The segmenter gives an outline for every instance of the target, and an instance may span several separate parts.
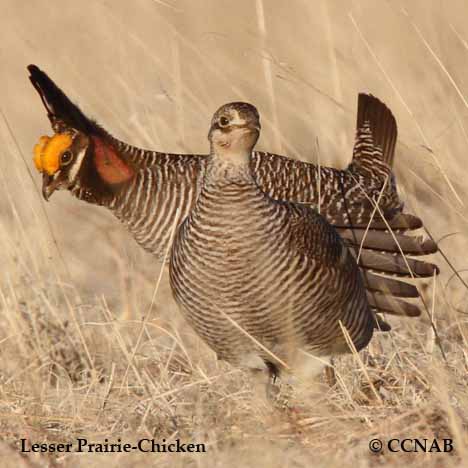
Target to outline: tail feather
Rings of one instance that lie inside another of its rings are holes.
[[[412,317],[417,317],[421,315],[421,310],[417,305],[391,297],[380,294],[369,294],[369,292],[367,296],[370,307],[374,309],[378,312],[385,313],[391,315],[403,316]]]
[[[431,239],[426,239],[420,236],[410,236],[397,233],[391,233],[383,231],[359,229],[337,229],[342,238],[350,245],[371,250],[382,251],[399,254],[402,250],[407,255],[423,255],[432,254],[438,251],[437,244]]]
[[[375,314],[375,328],[380,331],[385,332],[391,331],[392,329],[390,325],[381,317],[379,315]]]
[[[429,277],[439,273],[439,268],[435,264],[411,258],[405,258],[398,254],[395,255],[391,254],[377,252],[365,249],[360,251],[359,262],[359,266],[365,270],[371,270],[380,273],[401,276],[420,278]],[[355,248],[352,252],[358,253],[359,249]]]
[[[423,225],[422,221],[419,217],[406,213],[399,213],[391,219],[385,221],[377,217],[369,223],[353,223],[353,228],[379,230],[387,230],[390,228],[393,230],[400,231],[415,230],[421,228]],[[349,227],[349,224],[342,222],[335,222],[334,225],[337,228],[345,228]]]
[[[365,270],[361,271],[366,289],[371,292],[377,292],[390,295],[394,297],[413,298],[419,297],[418,289],[413,285],[396,279],[377,275]]]
[[[396,121],[392,113],[388,107],[378,99],[372,95],[360,93],[358,99],[357,126],[357,133],[354,158],[359,159],[364,152],[360,151],[356,151],[363,142],[366,134],[366,128],[369,127],[372,138],[373,147],[378,146],[381,150],[380,159],[391,168],[393,165],[397,135],[398,134]]]

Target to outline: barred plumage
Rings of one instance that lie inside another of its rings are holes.
[[[129,230],[140,245],[147,250],[155,255],[160,256],[165,253],[170,239],[176,216],[181,220],[187,216],[194,203],[201,181],[200,177],[193,176],[200,171],[200,162],[195,159],[180,165],[175,155],[170,164],[163,165],[159,164],[141,169],[126,190],[118,193],[110,201],[108,206]]]
[[[405,254],[422,255],[436,251],[437,247],[433,242],[401,234],[397,236],[399,244],[395,243],[393,234],[385,232],[388,223],[391,228],[403,231],[419,228],[422,224],[419,218],[403,213],[390,165],[393,159],[397,131],[394,118],[389,109],[376,98],[361,93],[358,103],[357,134],[352,163],[344,170],[322,167],[266,152],[254,152],[250,163],[255,179],[261,190],[276,199],[302,203],[320,208],[321,214],[336,227],[356,253],[360,250],[359,263],[363,271],[369,294],[387,294],[398,297],[418,297],[416,287],[395,280],[373,275],[371,270],[405,277],[414,276],[431,276],[439,270],[433,264],[411,258],[405,259],[400,252],[400,247]],[[73,144],[70,149],[75,156],[73,162],[52,175],[43,172],[43,192],[47,199],[56,188],[68,189],[80,199],[110,208],[127,227],[140,245],[155,255],[162,256],[167,250],[172,227],[179,225],[193,206],[200,189],[208,160],[206,155],[181,155],[142,150],[117,140],[94,122],[86,117],[44,73],[34,66],[29,66],[31,81],[40,94],[55,132],[73,133]],[[391,311],[392,301],[396,310],[403,314],[414,315],[413,307],[392,300],[385,302],[375,299],[374,304],[385,306],[382,310]],[[379,207],[387,221],[381,220],[372,203],[379,199]],[[178,211],[179,219],[174,218]]]
[[[212,153],[208,160],[201,191],[194,207],[177,232],[171,254],[170,279],[174,295],[192,326],[216,352],[219,358],[241,366],[262,360],[266,369],[278,374],[281,360],[294,369],[303,367],[304,351],[320,357],[348,351],[348,347],[340,321],[358,350],[367,345],[377,324],[367,301],[363,281],[354,259],[334,228],[321,216],[310,208],[297,204],[275,201],[259,188],[252,174],[249,163],[250,153],[259,133],[259,123],[255,108],[244,103],[232,103],[222,107],[215,115],[210,133]],[[231,320],[278,357],[277,361],[231,323]],[[219,128],[216,123],[224,117],[231,123]]]

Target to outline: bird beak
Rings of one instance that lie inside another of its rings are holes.
[[[58,185],[58,181],[56,178],[54,181],[54,177],[44,172],[43,175],[42,192],[43,198],[47,201],[48,201],[53,192],[57,189]]]

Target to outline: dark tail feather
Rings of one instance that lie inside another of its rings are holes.
[[[353,229],[339,229],[337,230],[341,236],[348,244],[359,248],[362,244],[362,248],[372,250],[399,254],[403,252],[407,255],[426,255],[435,253],[438,250],[437,245],[432,239],[425,239],[420,236],[412,236],[396,233],[391,233],[381,230],[377,230]]]
[[[380,294],[369,294],[369,292],[367,296],[369,303],[370,307],[374,309],[378,312],[384,313],[392,315],[412,317],[417,317],[421,315],[421,311],[419,307],[411,303]]]
[[[368,291],[377,292],[395,297],[410,298],[415,298],[419,297],[419,292],[415,286],[406,282],[396,279],[377,275],[365,270],[361,270],[365,286]]]
[[[35,65],[29,65],[27,68],[30,74],[29,79],[39,94],[48,114],[48,117],[54,129],[58,126],[63,125],[70,127],[87,134],[100,134],[101,130],[97,124],[85,116],[82,112],[44,72]]]
[[[383,318],[376,314],[375,313],[374,319],[375,317],[375,328],[380,331],[385,332],[391,331],[392,328],[391,327]]]
[[[361,132],[365,127],[367,122],[370,128],[373,144],[381,148],[382,152],[382,159],[390,168],[393,165],[397,135],[397,126],[396,121],[392,113],[388,107],[378,99],[372,95],[360,93],[358,97],[357,128],[356,146],[359,145]],[[355,157],[359,157],[360,152],[355,150]]]
[[[359,261],[359,266],[364,270],[371,270],[380,273],[399,276],[412,277],[413,274],[415,278],[431,277],[435,274],[439,274],[439,268],[435,264],[407,257],[406,259],[399,255],[395,255],[363,249],[360,254]],[[350,250],[357,255],[357,250]]]
[[[393,230],[404,231],[411,230],[415,230],[423,226],[422,220],[419,218],[413,215],[405,213],[399,213],[390,220],[384,221],[376,217],[372,222],[358,223],[353,223],[353,228],[379,230],[388,230],[389,226]],[[348,228],[350,224],[343,221],[338,221],[333,223],[336,228]]]

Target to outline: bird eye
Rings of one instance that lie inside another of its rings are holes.
[[[221,118],[220,116],[219,122],[220,126],[224,127],[228,125],[229,123],[229,119],[227,117],[223,116]]]
[[[66,165],[70,163],[72,159],[72,155],[71,151],[66,151],[62,153],[60,163],[61,161],[61,165]]]

